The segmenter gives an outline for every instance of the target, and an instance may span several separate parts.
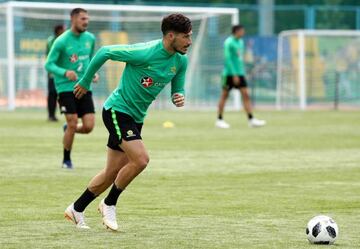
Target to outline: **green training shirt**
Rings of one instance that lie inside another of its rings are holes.
[[[86,89],[90,88],[91,81],[94,75],[98,70],[108,59],[116,61],[121,61],[126,63],[126,65],[118,86],[108,98],[104,104],[104,108],[107,110],[111,108],[116,111],[125,113],[134,118],[135,122],[142,123],[146,115],[147,110],[152,102],[165,86],[171,82],[171,94],[177,93],[184,94],[184,90],[185,74],[187,66],[187,57],[178,53],[170,54],[164,47],[161,39],[145,43],[141,43],[130,45],[122,45],[104,46],[96,53],[79,84]]]
[[[243,39],[238,39],[233,36],[229,36],[225,41],[224,44],[224,53],[225,65],[223,73],[223,75],[228,76],[241,75],[241,76],[245,75],[244,60],[243,61],[244,53],[244,43]]]
[[[47,58],[45,66],[48,72],[54,75],[55,86],[57,93],[66,92],[73,92],[76,81],[71,81],[65,77],[66,71],[71,70],[75,71],[78,77],[78,81],[83,76],[85,71],[88,66],[94,51],[95,41],[95,36],[91,33],[86,31],[78,35],[74,34],[71,30],[67,30],[54,41]]]

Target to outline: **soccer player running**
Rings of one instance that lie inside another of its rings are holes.
[[[226,101],[229,95],[230,90],[233,88],[239,89],[241,93],[244,108],[248,116],[248,121],[249,127],[260,127],[265,125],[267,123],[265,121],[254,118],[252,110],[251,102],[245,77],[245,70],[243,56],[244,58],[244,48],[245,50],[244,42],[242,38],[245,33],[244,27],[241,25],[236,25],[232,27],[232,35],[227,38],[224,43],[224,52],[225,66],[223,72],[223,80],[222,91],[219,102],[218,107],[218,118],[215,123],[215,126],[221,128],[230,128],[230,126],[223,118],[224,109]]]
[[[55,115],[57,100],[57,93],[55,88],[54,79],[53,75],[49,73],[48,76],[48,95],[47,102],[48,116],[48,120],[52,122],[57,122],[58,120]],[[50,50],[56,38],[62,34],[65,30],[65,26],[62,24],[60,25],[56,25],[54,28],[54,34],[48,37],[46,47],[46,55],[48,56]]]
[[[70,169],[74,167],[73,166],[70,155],[74,139],[75,133],[79,133],[86,134],[91,132],[95,124],[94,106],[92,98],[91,87],[82,99],[76,99],[73,90],[76,83],[84,74],[93,54],[95,43],[95,36],[91,33],[87,31],[89,21],[89,17],[87,11],[81,8],[75,8],[70,12],[71,20],[71,28],[56,39],[49,53],[45,67],[48,71],[54,75],[56,90],[59,96],[60,111],[65,114],[66,123],[64,126],[63,149],[64,147],[62,167]],[[98,81],[98,76],[96,73],[92,81]],[[78,118],[81,118],[82,123],[78,125]]]
[[[104,123],[109,133],[107,145],[107,162],[105,167],[91,180],[83,194],[73,203],[69,205],[65,211],[65,217],[75,223],[78,228],[90,228],[85,224],[84,210],[94,199],[112,185],[111,189],[105,199],[101,200],[98,209],[102,216],[104,225],[112,230],[117,230],[118,226],[116,218],[116,204],[119,196],[136,176],[145,169],[149,161],[149,156],[141,137],[141,130],[148,107],[165,86],[171,82],[171,98],[174,105],[181,108],[185,103],[184,90],[185,73],[187,66],[187,59],[185,55],[191,43],[192,28],[191,21],[181,14],[172,14],[163,18],[161,28],[164,37],[158,40],[130,45],[122,45],[104,46],[96,54],[92,60],[85,74],[75,87],[74,92],[76,97],[81,99],[89,90],[92,77],[107,60],[121,61],[126,63],[119,85],[105,101],[102,115]]]

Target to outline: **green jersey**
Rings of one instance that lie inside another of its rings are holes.
[[[244,60],[243,61],[244,53],[244,43],[243,39],[238,39],[233,36],[230,36],[225,40],[224,45],[224,53],[225,65],[223,73],[223,75],[228,76],[241,75],[241,76],[245,75]]]
[[[141,43],[130,45],[122,45],[104,46],[95,55],[86,71],[84,77],[78,82],[82,87],[89,89],[92,78],[97,71],[108,59],[116,61],[127,62],[118,86],[108,98],[104,104],[104,108],[107,110],[111,108],[116,111],[125,113],[134,118],[135,122],[142,123],[146,115],[147,110],[152,102],[165,86],[171,82],[171,94],[177,93],[184,94],[184,90],[185,74],[187,66],[187,57],[178,53],[171,54],[164,48],[162,40],[156,40],[145,43]]]
[[[54,41],[51,48],[49,53],[47,59],[45,66],[48,72],[54,75],[55,86],[57,93],[66,92],[72,92],[76,81],[70,81],[65,75],[66,71],[70,70],[75,71],[79,79],[83,76],[86,69],[90,61],[93,54],[95,43],[95,36],[89,32],[83,32],[78,35],[74,34],[71,30],[67,30]]]

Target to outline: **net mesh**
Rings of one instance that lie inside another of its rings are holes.
[[[301,39],[297,33],[287,34],[280,37],[279,43],[278,84],[278,102],[281,108],[299,107],[301,91],[300,79],[301,65],[304,69],[304,74],[306,103],[307,107],[330,107],[339,105],[353,107],[359,107],[360,103],[359,99],[360,95],[360,32],[354,32],[354,34],[343,34],[335,31],[327,33],[316,33],[316,31],[310,34],[304,33],[303,43],[304,59],[302,66],[299,51]]]
[[[45,107],[47,92],[47,73],[44,68],[46,43],[47,39],[52,34],[54,25],[64,24],[69,28],[69,10],[15,7],[13,11],[13,20],[15,48],[15,99],[16,107]],[[196,13],[186,13],[179,8],[179,12],[186,14],[193,22],[193,44],[188,54],[189,62],[186,79],[187,101],[187,108],[205,108],[216,105],[221,84],[221,72],[223,64],[222,44],[228,34],[231,26],[232,14]],[[89,10],[90,21],[88,30],[96,36],[96,50],[102,45],[137,43],[161,38],[160,24],[163,17],[170,13],[165,11],[158,12],[136,11],[121,11]],[[118,84],[124,65],[123,63],[108,61],[99,72],[101,79],[99,83],[94,85],[94,97],[97,107],[101,106],[103,101]],[[7,101],[6,56],[6,44],[0,47],[0,100],[0,106],[6,106]],[[170,87],[164,90],[152,106],[156,108],[166,108],[172,106],[170,102]],[[1,37],[6,37],[6,10],[1,8],[0,19]]]

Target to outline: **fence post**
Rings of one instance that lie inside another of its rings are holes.
[[[7,3],[6,19],[7,47],[7,77],[8,105],[8,109],[10,110],[14,110],[16,105],[15,104],[15,69],[14,36],[14,28],[13,7],[10,1],[9,3]]]
[[[340,74],[339,72],[335,72],[335,77],[334,94],[334,109],[337,110],[338,110],[339,102],[339,88]]]
[[[357,7],[356,12],[356,29],[359,30],[360,30],[360,7]]]
[[[301,110],[305,110],[307,105],[307,101],[306,82],[306,78],[305,57],[305,36],[304,31],[300,31],[298,34],[298,52],[299,72],[298,78],[299,84],[299,92],[300,102],[299,100],[300,108]]]
[[[305,8],[305,25],[306,29],[315,29],[316,16],[315,9],[313,6],[310,6]]]

